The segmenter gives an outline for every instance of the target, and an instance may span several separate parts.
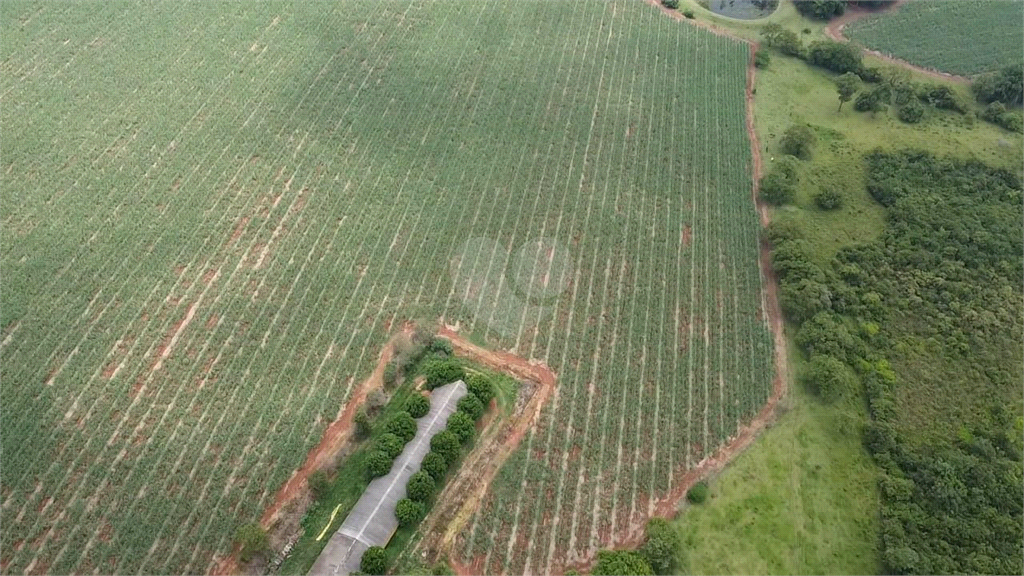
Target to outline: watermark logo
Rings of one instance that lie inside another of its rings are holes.
[[[470,323],[473,329],[483,326],[505,337],[516,338],[521,330],[551,316],[556,308],[559,299],[567,290],[572,280],[574,269],[571,253],[565,245],[554,238],[543,237],[528,241],[512,249],[491,238],[475,237],[466,241],[455,253],[449,269],[456,295],[470,315]]]

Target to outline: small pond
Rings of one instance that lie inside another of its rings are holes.
[[[732,18],[747,20],[753,20],[766,17],[775,11],[778,5],[779,0],[703,0],[702,5],[706,4],[706,7],[713,12],[720,15]]]

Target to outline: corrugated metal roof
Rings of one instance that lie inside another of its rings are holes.
[[[406,496],[406,485],[410,477],[419,470],[423,459],[430,449],[430,438],[445,428],[449,416],[456,411],[456,403],[468,393],[465,383],[460,380],[432,390],[430,397],[430,410],[426,415],[416,420],[418,432],[396,459],[389,473],[372,481],[337,531],[332,537],[311,569],[310,574],[336,576],[345,576],[358,570],[362,553],[371,546],[385,546],[399,525],[394,513],[397,502]]]

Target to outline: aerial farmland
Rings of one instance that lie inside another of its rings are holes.
[[[837,114],[833,78],[771,48],[755,26],[715,15],[706,2],[672,0],[233,2],[5,2],[0,5],[0,432],[0,574],[306,574],[372,477],[363,473],[384,446],[399,452],[394,426],[436,385],[464,378],[473,401],[452,408],[465,432],[423,498],[378,556],[391,573],[526,574],[607,573],[608,549],[643,563],[636,573],[699,570],[682,550],[661,564],[632,551],[662,530],[694,535],[678,522],[732,502],[727,486],[755,486],[771,476],[746,470],[738,483],[725,467],[741,451],[758,457],[756,438],[778,420],[785,446],[830,445],[786,427],[812,410],[843,426],[835,456],[855,461],[856,490],[829,479],[825,500],[853,499],[850,516],[866,536],[851,536],[850,571],[895,565],[877,547],[878,473],[860,436],[871,413],[858,379],[838,404],[824,398],[801,322],[843,326],[876,347],[880,320],[851,315],[895,301],[829,288],[843,247],[883,238],[884,210],[864,191],[863,161],[870,145],[964,149],[1011,172],[1021,135],[928,109],[915,133],[875,106],[870,130]],[[829,33],[790,2],[759,2],[757,15],[780,23],[800,43]],[[771,209],[759,195],[761,176],[782,165],[801,183]],[[771,251],[797,235],[765,227],[771,218],[806,228],[797,241],[811,263],[789,264]],[[843,378],[888,374],[889,365],[850,355]],[[789,154],[781,134],[794,123],[803,126],[814,155]],[[832,213],[812,205],[828,177],[842,183]],[[729,567],[737,572],[832,570],[810,562],[791,569],[753,562]],[[881,42],[893,36],[874,19],[846,31]],[[949,66],[953,72],[990,63],[983,50]],[[1019,103],[1000,110],[1000,127],[1014,127]],[[780,297],[781,284],[809,270],[809,279]],[[742,506],[774,519],[765,499]],[[1016,195],[1014,175],[990,178]],[[492,381],[494,400],[473,390]],[[914,47],[891,50],[917,63]]]

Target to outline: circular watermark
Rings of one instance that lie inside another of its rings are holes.
[[[570,251],[564,244],[553,238],[543,237],[528,241],[512,249],[491,238],[475,237],[469,239],[456,251],[449,268],[456,297],[462,302],[474,328],[483,326],[505,337],[518,337],[520,331],[550,316],[554,311],[560,298],[568,288],[574,269]]]

